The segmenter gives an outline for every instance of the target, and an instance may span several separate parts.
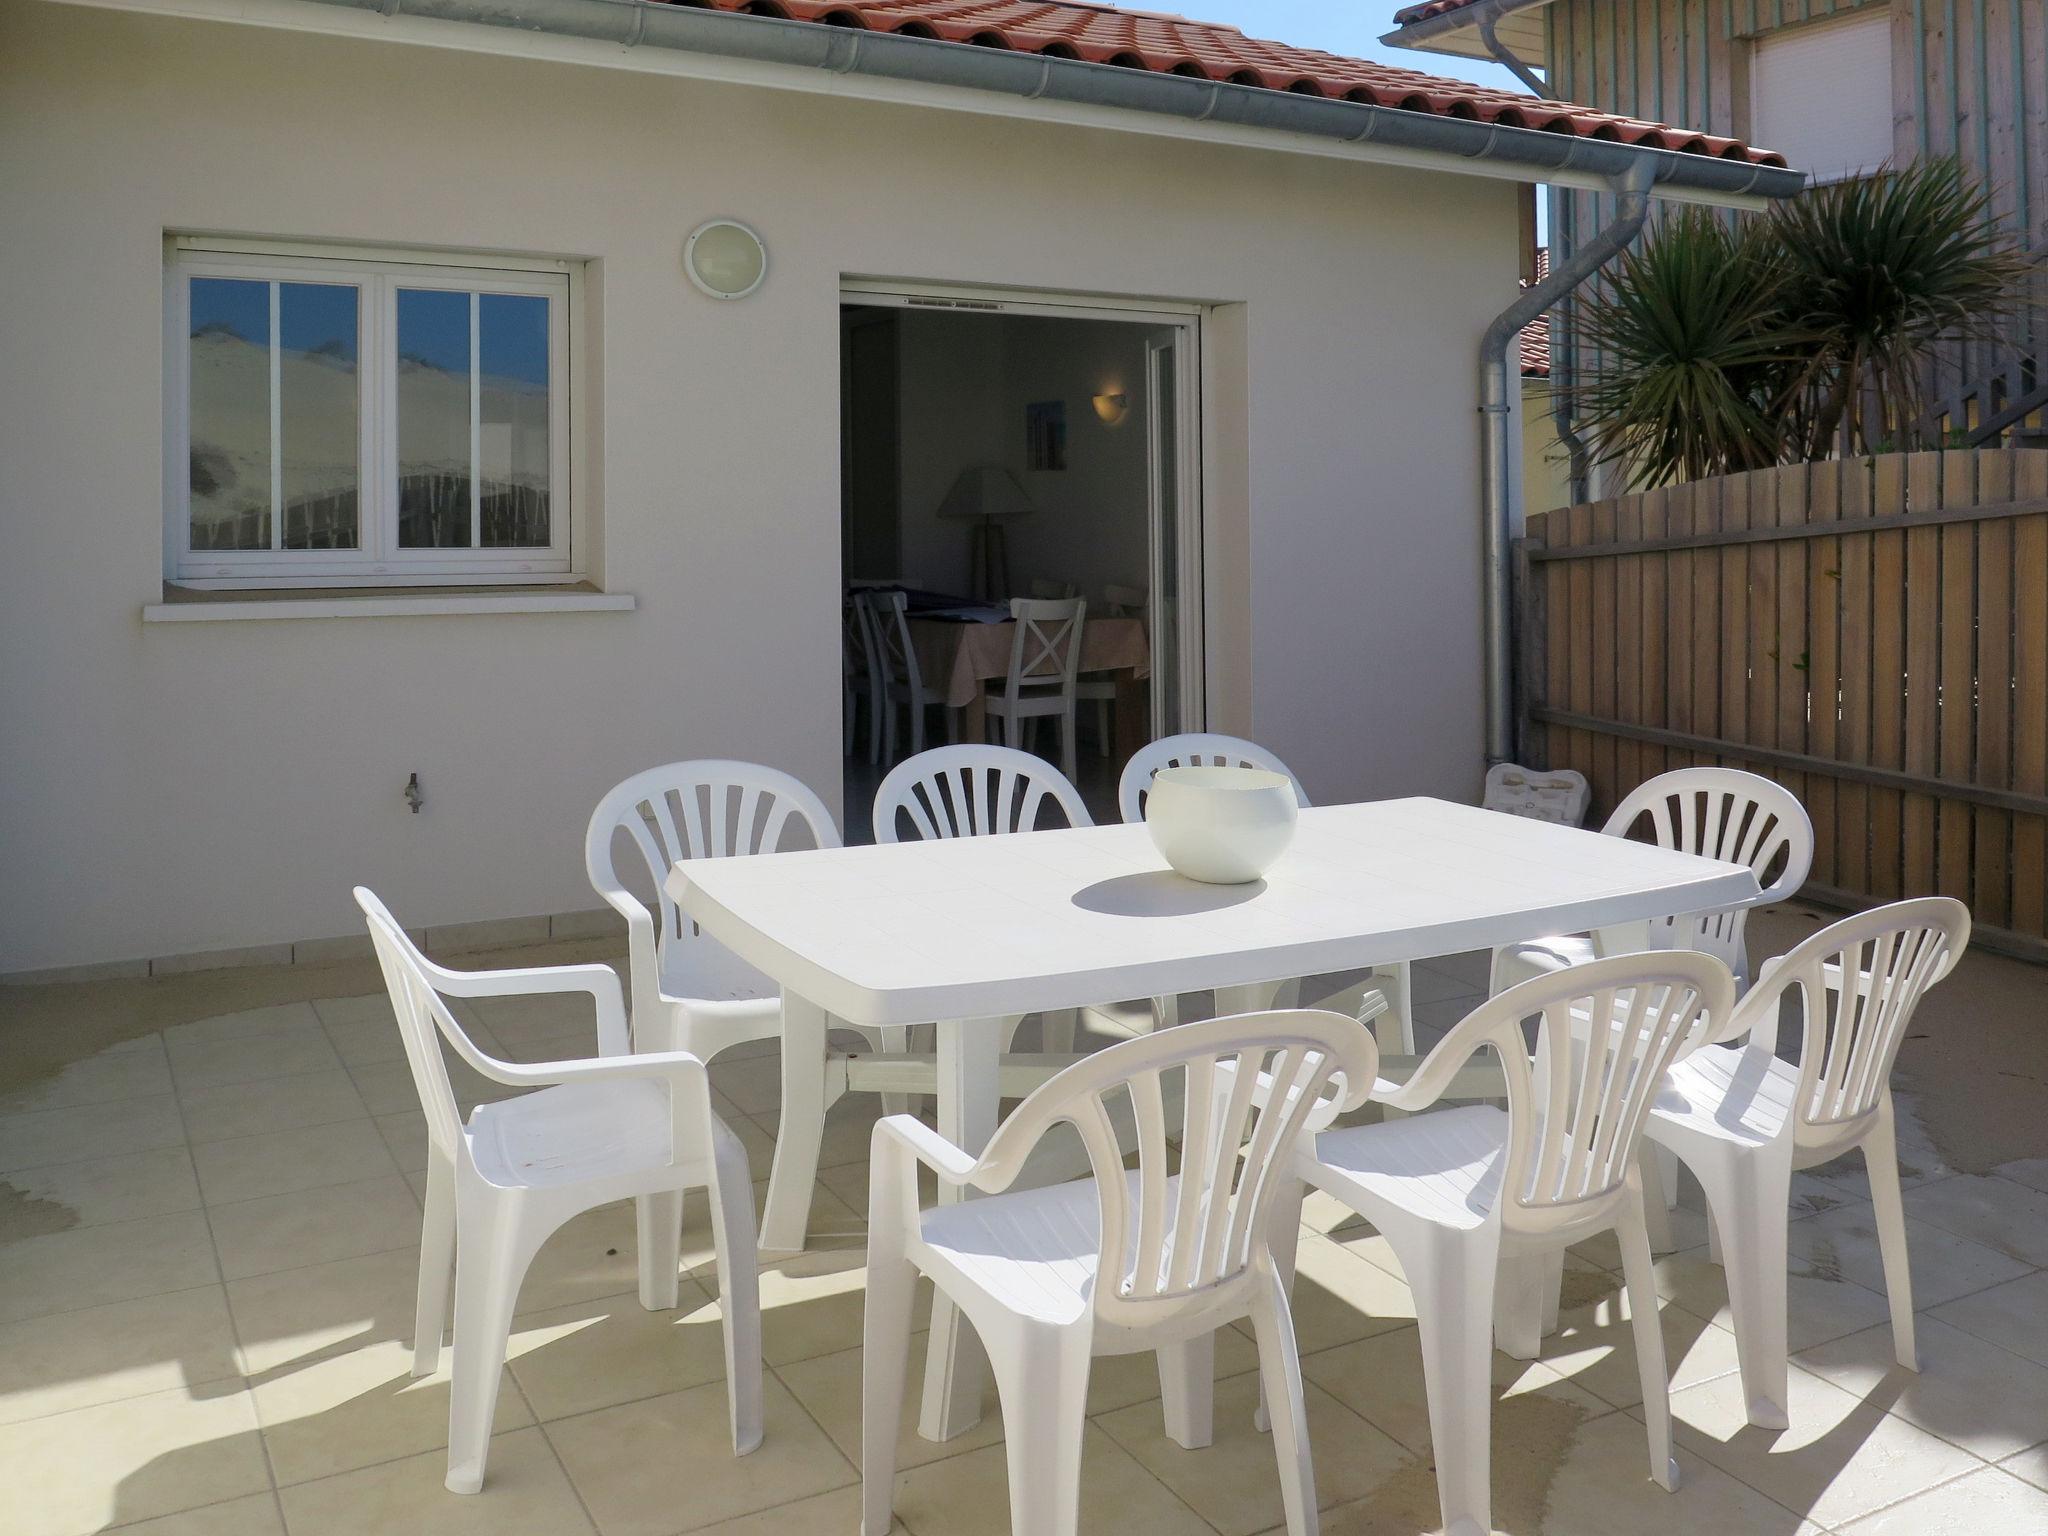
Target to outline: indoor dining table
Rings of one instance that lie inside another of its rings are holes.
[[[1007,679],[1016,625],[1013,619],[990,623],[911,615],[908,627],[924,683],[934,701],[961,710],[960,740],[983,742],[986,730],[985,683]],[[1151,657],[1146,622],[1138,617],[1089,615],[1084,622],[1078,672],[1111,674],[1116,686],[1112,728],[1115,763],[1121,765],[1145,742],[1148,722],[1146,679],[1151,675]]]
[[[935,1022],[938,1130],[959,1147],[978,1153],[999,1122],[1005,1024],[1017,1016],[1133,998],[1215,989],[1219,1011],[1266,1006],[1286,980],[1750,903],[1761,893],[1749,867],[1436,799],[1418,798],[1304,808],[1293,843],[1260,882],[1204,886],[1171,873],[1139,824],[677,862],[667,891],[700,928],[783,988],[781,1119],[760,1242],[765,1253],[803,1248],[827,1107],[848,1086],[847,1061],[827,1046],[831,1019],[874,1028]],[[951,1439],[979,1417],[983,1364],[969,1332],[942,1302],[933,1311],[921,1429],[931,1439]]]

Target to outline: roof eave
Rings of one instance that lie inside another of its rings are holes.
[[[1498,178],[1602,190],[1645,155],[1656,161],[1654,196],[1669,200],[1748,208],[1797,193],[1805,178],[1781,167],[1349,101],[926,39],[633,0],[64,0],[76,4],[572,62],[812,93],[957,110]]]
[[[1486,16],[1496,20],[1549,5],[1553,0],[1483,0],[1479,3],[1418,20],[1382,34],[1379,40],[1389,46],[1436,55],[1485,60],[1493,57],[1479,33],[1479,22]],[[1526,44],[1516,49],[1523,62],[1537,69],[1547,69],[1547,58],[1542,48],[1530,49]]]

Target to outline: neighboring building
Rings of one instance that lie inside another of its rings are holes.
[[[1553,316],[1548,313],[1525,328],[1518,338],[1522,417],[1521,464],[1524,509],[1531,515],[1570,504],[1570,456],[1557,435],[1551,379],[1551,340]],[[1535,252],[1535,280],[1540,281],[1548,272],[1548,247]]]
[[[1751,205],[1797,185],[1773,156],[1595,112],[1076,0],[1010,9],[939,0],[642,5],[603,0],[322,0],[318,0],[0,0],[0,357],[0,722],[0,974],[230,950],[321,955],[360,930],[348,889],[365,881],[423,927],[588,911],[581,836],[598,795],[632,770],[693,755],[766,761],[840,798],[842,322],[850,310],[1057,316],[1140,325],[1148,380],[1076,379],[1024,400],[1078,467],[1129,398],[1128,432],[1171,427],[1151,481],[1176,600],[1152,604],[1155,650],[1178,670],[1153,723],[1256,734],[1328,797],[1476,793],[1482,768],[1479,338],[1516,292],[1526,184],[1601,186],[1648,159],[1662,194]]]
[[[1428,0],[1398,12],[1388,43],[1428,52],[1511,62],[1540,93],[1769,147],[1822,181],[1930,155],[1955,156],[1988,190],[1992,211],[2026,249],[2048,258],[2048,5],[2039,0],[1610,0]],[[1937,371],[1925,438],[1989,443],[2048,429],[2048,272],[2043,273],[2030,311],[2015,320],[2000,343],[1956,350]],[[1566,255],[1605,219],[1611,202],[1596,195],[1565,191],[1552,198],[1552,249]],[[1575,360],[1567,324],[1558,337],[1553,377],[1568,386]]]

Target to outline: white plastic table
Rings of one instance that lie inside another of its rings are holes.
[[[1261,883],[1232,887],[1201,886],[1170,873],[1140,824],[678,862],[667,890],[701,929],[783,986],[782,1111],[760,1246],[775,1254],[803,1248],[828,1098],[828,1020],[867,1026],[937,1022],[939,1131],[969,1152],[984,1146],[999,1118],[1000,1019],[1124,999],[1215,989],[1222,1007],[1258,1006],[1281,981],[1746,903],[1760,895],[1752,870],[1642,843],[1419,797],[1303,810],[1294,843]],[[950,1439],[976,1422],[981,1394],[981,1363],[949,1308],[933,1312],[922,1432]]]

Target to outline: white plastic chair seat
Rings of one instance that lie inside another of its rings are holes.
[[[1500,990],[1536,975],[1553,973],[1571,966],[1587,963],[1597,957],[1596,946],[1588,935],[1569,935],[1548,937],[1502,947],[1495,956],[1494,990]]]
[[[756,968],[717,944],[668,945],[659,958],[660,991],[666,1000],[737,1001],[763,1000],[773,1003],[779,1012],[780,985]]]
[[[1029,1319],[1059,1324],[1073,1323],[1088,1311],[1099,1260],[1099,1202],[1093,1177],[934,1208],[923,1213],[920,1236],[927,1255],[969,1285],[1000,1301],[1006,1309]],[[1133,1202],[1140,1197],[1141,1177],[1134,1169],[1126,1175]],[[1166,1180],[1168,1206],[1176,1197],[1178,1178]]]
[[[1745,1146],[1764,1146],[1778,1138],[1792,1113],[1800,1074],[1796,1066],[1761,1050],[1708,1046],[1672,1067],[1652,1108],[1656,1123]]]
[[[1327,1189],[1340,1182],[1348,1187],[1344,1195],[1357,1194],[1442,1226],[1471,1230],[1484,1223],[1497,1198],[1508,1135],[1507,1112],[1490,1105],[1474,1105],[1325,1132],[1316,1140],[1317,1182]]]
[[[668,1089],[652,1079],[558,1085],[509,1099],[481,1104],[470,1114],[465,1130],[478,1171],[493,1184],[509,1188],[588,1182],[671,1168],[672,1117]]]

